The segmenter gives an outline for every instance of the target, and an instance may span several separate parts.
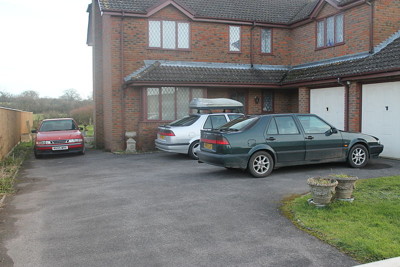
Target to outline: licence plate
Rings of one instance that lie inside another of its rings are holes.
[[[68,146],[58,146],[56,147],[52,147],[52,150],[55,151],[64,150],[68,150]]]
[[[209,143],[204,143],[204,148],[207,149],[212,150],[213,149],[213,145]]]

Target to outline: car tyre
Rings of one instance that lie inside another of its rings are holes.
[[[36,159],[40,159],[41,157],[41,155],[37,154],[39,153],[34,152],[34,156]]]
[[[200,144],[199,140],[194,141],[191,145],[190,145],[188,153],[189,157],[193,159],[198,160],[197,151],[201,150],[200,149]]]
[[[253,154],[250,159],[248,165],[249,172],[256,178],[260,178],[265,177],[271,174],[272,171],[274,166],[274,161],[272,157],[268,152],[264,151],[260,151]]]
[[[368,151],[366,147],[360,144],[355,144],[350,150],[348,157],[348,161],[351,167],[355,168],[359,168],[363,167],[368,163],[369,155]]]

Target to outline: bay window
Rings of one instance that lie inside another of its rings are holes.
[[[184,87],[154,87],[152,88],[145,88],[144,91],[145,101],[144,101],[146,110],[145,115],[145,120],[164,121],[171,121],[182,118],[190,113],[189,106],[190,101],[194,98],[201,98],[205,97],[205,90],[201,89]]]

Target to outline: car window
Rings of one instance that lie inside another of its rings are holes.
[[[279,117],[275,117],[276,125],[277,123],[278,133],[281,134],[299,134],[299,131],[297,127],[293,118],[294,117],[288,116],[277,116]]]
[[[323,134],[332,128],[331,127],[331,126],[326,123],[319,118],[315,116],[298,116],[298,117],[303,128],[306,134],[313,134],[318,133]]]
[[[228,114],[228,116],[230,120],[231,121],[240,117],[244,115],[241,114]]]
[[[218,128],[223,125],[227,123],[227,119],[226,119],[225,115],[210,115],[207,119],[204,126],[204,129],[214,129]]]
[[[269,125],[267,132],[267,134],[274,135],[278,134],[278,131],[275,120],[276,119],[272,118]]]
[[[249,127],[254,123],[258,120],[258,117],[242,116],[230,122],[229,122],[221,127],[220,126],[220,130],[232,130],[239,131],[247,127]]]
[[[60,121],[55,120],[53,121],[43,121],[39,130],[40,131],[44,132],[49,131],[57,131],[72,130],[76,130],[77,128],[75,124],[72,120],[58,120]]]
[[[192,116],[187,116],[183,118],[170,123],[169,125],[172,126],[189,126],[196,122],[199,118],[201,116],[195,115],[190,115]]]

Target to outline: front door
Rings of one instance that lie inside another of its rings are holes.
[[[336,130],[333,130],[331,126],[324,121],[318,117],[314,115],[299,115],[298,118],[304,130],[305,136],[304,134],[306,149],[306,155],[305,157],[307,161],[318,161],[328,159],[344,158],[344,150],[342,137],[340,131]]]

